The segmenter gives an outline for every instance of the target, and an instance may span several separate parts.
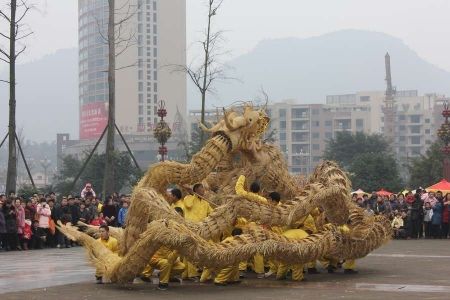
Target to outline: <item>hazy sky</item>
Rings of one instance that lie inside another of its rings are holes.
[[[217,19],[216,28],[227,30],[227,49],[235,56],[246,52],[253,48],[260,40],[285,37],[308,37],[342,29],[363,29],[384,32],[402,39],[423,58],[436,65],[450,71],[450,19],[447,15],[450,11],[450,0],[314,0],[225,0]],[[77,0],[30,0],[38,4],[39,10],[31,15],[28,21],[35,33],[27,42],[29,46],[27,53],[22,57],[22,61],[34,59],[58,49],[77,46]],[[204,0],[187,0],[188,17],[187,22],[188,45],[198,39],[198,34],[204,25],[205,15]],[[6,30],[3,26],[0,30]]]

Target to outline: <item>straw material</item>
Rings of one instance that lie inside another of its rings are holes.
[[[246,103],[242,115],[234,111],[225,113],[226,117],[208,131],[212,135],[200,152],[196,154],[188,164],[168,161],[152,165],[133,191],[125,229],[111,228],[110,234],[118,239],[120,251],[118,255],[111,252],[90,236],[96,236],[98,229],[94,226],[79,224],[86,232],[78,231],[75,226],[58,224],[59,230],[69,238],[80,242],[86,249],[93,264],[113,282],[126,283],[141,273],[157,250],[163,246],[176,251],[195,265],[216,269],[249,259],[259,252],[267,259],[272,259],[289,264],[307,263],[322,258],[353,259],[360,258],[389,241],[392,235],[392,229],[387,219],[382,216],[369,216],[352,202],[350,196],[351,184],[346,173],[333,162],[326,161],[320,164],[308,179],[290,175],[282,153],[277,147],[262,142],[261,135],[266,128],[268,119],[263,110],[257,110]],[[164,197],[168,185],[175,184],[182,189],[200,181],[211,190],[207,194],[207,201],[217,206],[211,214],[201,222],[193,223],[185,220],[172,209]],[[245,175],[247,186],[253,181],[259,181],[264,192],[278,191],[282,196],[282,201],[277,206],[235,195],[235,185],[239,175]],[[317,232],[300,241],[290,240],[265,228],[276,226],[287,228],[298,228],[310,213],[313,217]],[[222,242],[212,243],[229,234],[239,218],[244,218],[255,225],[244,226],[244,234]]]

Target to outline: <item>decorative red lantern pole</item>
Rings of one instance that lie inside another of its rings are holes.
[[[159,108],[157,112],[158,116],[160,117],[160,121],[159,122],[156,126],[154,130],[154,136],[160,144],[161,145],[159,148],[158,152],[161,156],[161,161],[164,161],[166,156],[168,152],[167,148],[165,145],[171,135],[171,130],[167,123],[164,121],[164,117],[168,116],[167,115],[167,111],[165,108],[165,103],[163,100],[159,101]]]
[[[445,119],[445,121],[438,130],[437,133],[438,136],[444,144],[442,151],[444,155],[443,168],[443,177],[448,181],[450,181],[450,158],[449,160],[450,148],[449,144],[450,142],[450,125],[449,121],[450,113],[449,106],[448,102],[444,102],[444,109],[442,113]]]

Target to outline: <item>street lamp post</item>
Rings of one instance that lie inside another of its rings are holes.
[[[444,109],[442,113],[445,119],[445,121],[438,130],[437,133],[438,136],[444,144],[442,151],[444,156],[443,163],[443,177],[448,181],[450,181],[450,161],[449,157],[450,153],[450,125],[449,121],[450,113],[449,106],[448,102],[444,102]]]
[[[160,117],[160,121],[159,122],[156,126],[154,130],[154,136],[160,144],[160,146],[158,150],[158,152],[161,157],[160,161],[164,161],[166,156],[168,152],[167,148],[165,145],[171,135],[171,130],[167,123],[166,123],[164,119],[167,115],[167,111],[165,108],[165,103],[162,99],[159,103],[159,108],[157,112],[158,116]]]

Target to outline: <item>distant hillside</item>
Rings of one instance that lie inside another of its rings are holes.
[[[59,51],[32,62],[17,66],[17,128],[23,128],[23,135],[26,139],[39,141],[46,140],[56,140],[56,133],[67,132],[74,134],[78,134],[78,50],[74,48]],[[8,86],[2,83],[0,87],[0,133],[1,137],[6,133],[8,121],[8,101],[9,97]],[[9,74],[5,71],[0,74],[0,79],[7,79]]]
[[[399,39],[383,33],[357,30],[343,30],[316,37],[303,39],[293,38],[266,40],[259,43],[252,51],[229,62],[233,70],[232,76],[239,78],[242,82],[231,81],[224,84],[216,85],[217,94],[214,101],[210,101],[208,105],[215,105],[228,104],[237,100],[250,99],[255,98],[262,85],[272,100],[291,98],[298,99],[302,102],[309,102],[316,103],[325,101],[325,95],[332,94],[350,93],[360,90],[385,90],[384,54],[390,52],[393,82],[398,89],[418,89],[420,93],[435,92],[439,93],[450,94],[450,73],[439,68],[422,59]],[[190,93],[190,108],[200,107],[194,90],[191,86]]]

